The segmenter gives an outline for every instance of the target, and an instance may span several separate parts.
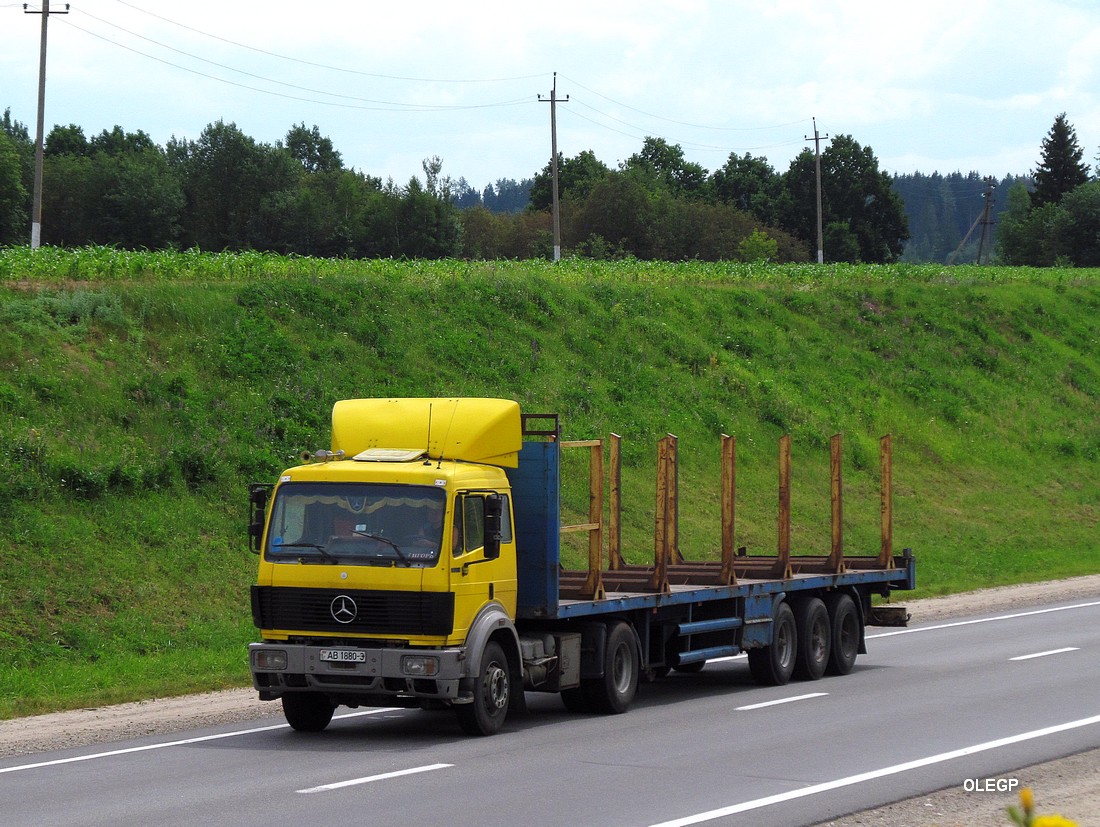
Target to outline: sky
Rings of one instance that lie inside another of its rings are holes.
[[[824,149],[830,136],[845,134],[873,152],[884,172],[1026,174],[1038,164],[1042,141],[1058,114],[1065,112],[1092,167],[1100,153],[1100,2],[1093,0],[924,0],[920,3],[853,0],[665,0],[453,3],[421,0],[321,4],[254,0],[74,0],[66,5],[51,0],[48,24],[45,125],[77,124],[89,138],[113,127],[145,132],[162,146],[171,138],[196,140],[209,124],[224,120],[261,143],[276,144],[294,124],[319,127],[350,167],[402,186],[437,155],[443,175],[480,189],[499,179],[523,180],[545,168],[551,156],[551,109],[556,117],[558,151],[567,158],[589,150],[612,169],[640,150],[647,135],[682,147],[685,158],[714,172],[733,154],[763,157],[780,173],[803,148],[812,148],[815,124]],[[0,0],[0,107],[35,133],[42,15]]]

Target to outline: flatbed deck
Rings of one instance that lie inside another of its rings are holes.
[[[761,576],[761,571],[746,572],[733,583],[724,584],[719,581],[720,564],[703,562],[673,565],[667,571],[667,588],[659,590],[652,587],[655,567],[631,566],[602,573],[602,597],[585,596],[585,586],[590,574],[584,571],[562,571],[559,577],[559,598],[555,609],[543,616],[561,619],[664,606],[735,599],[778,592],[836,588],[860,584],[878,584],[885,593],[894,589],[910,589],[914,587],[915,567],[913,557],[906,555],[894,558],[894,565],[885,569],[877,567],[877,558],[848,558],[844,572],[829,573],[820,570],[820,566],[806,564],[805,569],[786,577]],[[799,568],[800,558],[792,558],[792,567]]]

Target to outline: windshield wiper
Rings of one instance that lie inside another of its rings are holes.
[[[410,565],[410,562],[397,543],[390,539],[381,535],[359,530],[353,530],[353,534],[377,541],[383,543],[392,547],[398,557],[406,566]]]
[[[334,564],[338,562],[338,558],[326,550],[324,546],[313,543],[283,543],[278,548],[307,548],[315,550],[328,562]],[[304,562],[303,558],[299,557],[299,562]]]

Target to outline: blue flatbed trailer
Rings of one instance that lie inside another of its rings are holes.
[[[792,677],[814,680],[826,672],[844,674],[851,670],[857,654],[865,652],[864,629],[868,624],[905,625],[905,611],[876,610],[871,597],[915,588],[915,559],[908,550],[895,558],[889,545],[890,461],[888,437],[883,444],[884,551],[876,556],[791,556],[788,551],[772,556],[736,554],[721,561],[686,562],[674,556],[676,549],[666,548],[665,559],[646,566],[623,564],[619,558],[610,569],[593,557],[588,571],[566,571],[561,564],[560,442],[555,418],[551,431],[533,431],[525,419],[524,435],[542,434],[544,441],[524,441],[517,468],[507,470],[514,506],[518,588],[516,627],[521,637],[528,633],[581,631],[581,683],[599,687],[612,663],[606,651],[607,623],[627,624],[635,636],[642,677],[657,677],[672,669],[695,671],[708,660],[748,653],[754,677],[763,684],[782,684]],[[606,689],[588,693],[590,704],[611,712]],[[603,454],[603,442],[572,443],[592,447]],[[789,509],[789,497],[780,492],[781,509]],[[594,482],[593,498],[598,498],[604,482]],[[839,442],[834,442],[834,462],[839,462]],[[665,476],[674,481],[675,467],[669,467]],[[602,504],[592,516],[596,529]],[[583,697],[572,705],[585,706]]]

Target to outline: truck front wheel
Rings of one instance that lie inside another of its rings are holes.
[[[483,652],[479,674],[474,683],[472,703],[455,706],[458,720],[463,731],[470,735],[492,735],[500,730],[507,714],[511,691],[511,678],[508,661],[501,646],[494,641],[490,641]]]
[[[288,693],[282,696],[282,704],[285,718],[293,729],[300,732],[319,732],[324,730],[332,719],[335,707],[325,696],[316,694],[300,693]]]

